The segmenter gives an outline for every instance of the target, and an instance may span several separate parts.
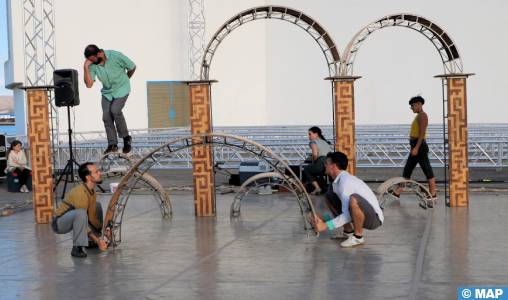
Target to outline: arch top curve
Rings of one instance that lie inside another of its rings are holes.
[[[340,59],[339,51],[335,43],[329,33],[315,20],[302,12],[295,9],[283,6],[260,6],[245,10],[239,13],[225,22],[216,32],[213,36],[205,49],[201,67],[200,80],[209,80],[209,70],[214,55],[218,47],[225,37],[230,34],[233,30],[250,21],[265,19],[276,19],[286,21],[294,24],[306,31],[317,42],[325,57],[330,76],[337,76],[339,71]]]
[[[343,55],[340,66],[340,76],[349,76],[353,75],[353,67],[355,59],[361,45],[367,38],[371,34],[376,31],[383,28],[396,26],[403,27],[414,30],[424,35],[437,49],[442,61],[445,74],[463,73],[463,64],[457,46],[446,31],[435,23],[426,18],[414,14],[404,13],[399,13],[385,16],[369,24],[356,33],[347,46]]]

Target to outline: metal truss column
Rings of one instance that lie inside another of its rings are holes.
[[[468,187],[469,179],[468,156],[468,141],[467,118],[467,101],[466,80],[471,74],[447,74],[435,76],[439,78],[445,78],[447,82],[448,124],[449,163],[450,185],[450,207],[464,207],[468,206],[469,198]]]
[[[196,80],[200,78],[200,70],[204,52],[205,34],[204,0],[189,0],[189,14],[188,19],[189,41],[189,57],[190,77],[192,80]]]
[[[55,70],[56,62],[55,32],[54,11],[54,0],[23,0],[23,17],[24,39],[24,51],[25,79],[24,86],[30,87],[37,86],[47,86],[53,84],[53,71]],[[49,119],[51,126],[51,138],[53,149],[52,153],[53,157],[53,162],[59,161],[59,152],[60,146],[58,137],[59,127],[59,122],[58,111],[54,103],[54,98],[50,92],[48,105],[49,109]]]
[[[448,157],[449,153],[449,143],[447,127],[448,119],[448,82],[446,78],[441,78],[442,88],[443,122],[442,135],[443,133],[443,156],[444,190],[444,200],[446,206],[450,206],[449,179],[449,174],[450,174]]]

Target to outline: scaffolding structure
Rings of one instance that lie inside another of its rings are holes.
[[[408,134],[409,125],[385,125],[381,127],[372,125],[361,125],[356,127],[357,137],[356,147],[357,155],[357,166],[367,168],[403,168],[409,152]],[[299,164],[310,154],[309,142],[306,134],[308,126],[258,126],[254,127],[216,127],[214,131],[241,136],[252,140],[267,147],[291,164]],[[474,168],[480,167],[500,169],[508,167],[508,124],[470,124],[468,136],[469,144],[469,167]],[[183,137],[190,134],[189,128],[175,128],[173,129],[146,129],[130,130],[134,140],[132,160],[139,159],[155,148],[174,138]],[[78,161],[99,161],[107,142],[103,131],[76,133],[76,145],[73,150]],[[427,141],[429,148],[429,158],[433,167],[445,167],[446,149],[443,142],[443,129],[441,124],[429,125]],[[223,163],[227,166],[238,167],[242,161],[258,160],[248,153],[227,148],[215,147],[214,151],[215,161]],[[158,160],[154,169],[192,169],[192,151],[182,151],[170,159],[164,159]],[[68,146],[64,144],[60,148],[61,160],[55,163],[60,167],[64,166],[69,154]],[[325,137],[331,137],[333,132],[332,126],[320,126]],[[62,136],[68,134],[63,131]]]
[[[189,0],[188,30],[189,32],[189,57],[190,79],[194,80],[198,80],[200,76],[200,70],[204,52],[205,36],[205,27],[204,4],[204,0]]]
[[[23,18],[24,46],[25,86],[44,86],[53,85],[53,71],[55,70],[56,62],[55,29],[55,25],[54,0],[23,0]],[[58,109],[55,105],[53,96],[50,92],[49,99],[49,104],[51,137],[53,152],[53,163],[61,160],[60,153],[59,131],[60,132]]]

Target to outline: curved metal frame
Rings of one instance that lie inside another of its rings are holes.
[[[149,190],[159,205],[162,217],[166,219],[172,215],[172,208],[169,195],[164,188],[154,177],[147,173],[142,173],[136,172],[132,175],[136,178],[135,185],[132,190],[145,189]],[[109,153],[102,156],[99,165],[106,178],[112,178],[125,176],[134,163],[130,155],[123,154],[123,153],[116,152],[114,153]],[[119,201],[117,201],[115,211],[119,212],[112,221],[113,224],[122,222],[124,209],[126,203]],[[121,225],[118,229],[118,236],[121,236]],[[113,166],[117,168],[112,168]]]
[[[172,208],[169,195],[162,185],[154,177],[147,173],[142,174],[134,173],[134,176],[140,176],[138,183],[143,184],[138,188],[144,188],[150,190],[158,202],[161,210],[162,217],[168,219],[172,214]]]
[[[416,15],[415,14],[395,14],[386,16],[376,21],[371,23],[360,30],[352,39],[347,46],[343,55],[340,66],[340,72],[341,76],[353,76],[353,65],[356,56],[362,43],[366,40],[369,35],[378,30],[383,28],[396,26],[408,28],[417,31],[426,37],[437,49],[442,60],[445,74],[462,73],[463,67],[459,52],[456,45],[447,33],[439,26],[425,18]]]
[[[324,28],[316,21],[304,13],[291,8],[280,6],[259,6],[241,12],[224,23],[216,32],[208,44],[205,50],[201,67],[201,80],[209,80],[209,71],[212,59],[219,45],[224,39],[228,35],[235,29],[248,22],[260,19],[278,19],[292,23],[309,33],[314,40],[318,43],[326,59],[329,72],[329,76],[337,76],[340,62],[339,52],[332,38]]]
[[[102,173],[108,177],[116,177],[125,175],[132,166],[134,162],[133,161],[131,156],[123,153],[117,152],[113,152],[102,155],[98,164]]]
[[[295,186],[293,178],[287,176],[278,172],[268,172],[264,173],[257,174],[251,177],[243,183],[238,192],[237,192],[231,205],[230,213],[231,217],[239,217],[240,213],[242,199],[250,193],[254,188],[258,188],[266,186],[271,186],[275,185],[283,187],[290,191],[297,199],[302,215],[304,218],[304,225],[308,220],[305,219],[304,212],[301,203],[305,196],[302,190],[299,189],[299,186]],[[272,181],[276,179],[279,181]]]
[[[391,192],[395,190],[398,186],[404,186],[404,192],[411,190],[417,195],[419,199],[419,206],[425,209],[429,208],[433,208],[435,204],[432,198],[430,191],[423,185],[413,180],[407,179],[400,177],[395,177],[387,180],[380,185],[376,190],[378,196],[378,200],[381,208],[385,208],[384,207],[386,203],[389,199],[395,199]]]
[[[300,206],[303,212],[306,221],[305,228],[307,230],[307,223],[313,229],[312,222],[316,215],[312,202],[303,185],[299,179],[286,162],[267,148],[257,143],[241,137],[227,134],[217,133],[203,133],[175,139],[153,150],[143,158],[136,162],[120,182],[116,191],[113,195],[109,203],[105,218],[103,232],[111,232],[111,241],[114,247],[121,242],[121,227],[123,214],[129,197],[137,183],[146,173],[150,169],[157,163],[158,158],[163,157],[171,156],[184,149],[200,145],[219,145],[228,147],[239,148],[252,154],[267,162],[274,170],[282,176],[285,172],[289,173],[288,177],[294,188],[301,191],[303,199],[298,198]]]
[[[137,171],[132,173],[129,181],[130,185],[128,192],[123,191],[119,192],[125,197],[119,197],[113,204],[112,202],[115,196],[119,191],[119,187],[113,195],[108,206],[108,210],[106,214],[106,218],[104,224],[103,233],[109,232],[112,235],[107,237],[113,242],[113,247],[119,244],[121,240],[121,226],[126,205],[130,195],[135,189],[144,188],[149,189],[156,200],[161,211],[161,214],[164,219],[168,219],[172,214],[172,208],[169,195],[164,189],[164,188],[155,178],[144,172],[139,172]]]

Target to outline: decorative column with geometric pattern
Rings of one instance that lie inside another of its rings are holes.
[[[33,204],[36,223],[41,224],[49,223],[51,219],[53,211],[53,184],[51,155],[50,122],[48,98],[48,90],[52,87],[23,87],[27,91],[28,131],[28,136],[30,147],[30,151],[33,187]]]
[[[329,77],[325,79],[333,82],[335,126],[335,150],[343,152],[347,155],[349,162],[347,171],[354,175],[356,172],[356,156],[355,133],[354,91],[354,81],[362,77],[355,76],[338,76],[334,77]]]
[[[216,210],[213,165],[213,155],[211,145],[202,145],[192,147],[193,170],[194,192],[195,216],[215,216]],[[211,101],[211,83],[216,82],[215,80],[205,80],[203,81],[191,81],[187,82],[190,90],[190,113],[191,133],[194,134],[208,133],[212,132]]]
[[[468,206],[468,183],[469,179],[468,158],[468,141],[467,118],[467,101],[466,80],[471,74],[446,74],[435,77],[445,78],[447,82],[448,118],[449,169],[450,203],[450,207],[464,207]]]

